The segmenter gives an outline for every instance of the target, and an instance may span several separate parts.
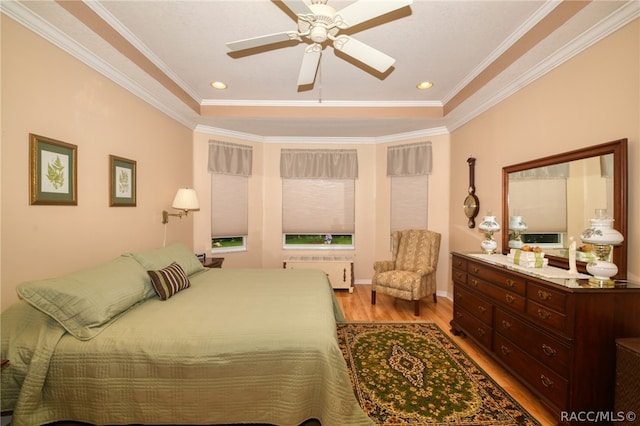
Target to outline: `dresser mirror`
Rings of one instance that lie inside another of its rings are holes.
[[[590,227],[590,219],[595,218],[596,210],[606,210],[606,214],[614,220],[613,225],[624,237],[624,242],[613,250],[613,261],[620,272],[613,278],[626,280],[627,266],[627,138],[509,166],[503,168],[502,249],[504,254],[509,253],[510,248],[518,248],[527,245],[541,248],[549,260],[549,265],[569,269],[568,250],[572,236],[578,246],[577,265],[579,271],[586,273],[586,265],[593,255],[580,240],[581,231]]]

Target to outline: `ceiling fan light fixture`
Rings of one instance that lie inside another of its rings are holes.
[[[433,85],[433,83],[429,81],[424,81],[417,84],[417,88],[421,90],[425,90],[431,88]]]
[[[212,81],[210,85],[214,88],[219,90],[223,90],[227,88],[227,84],[223,83],[225,82],[216,81]]]

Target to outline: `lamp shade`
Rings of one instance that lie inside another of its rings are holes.
[[[199,210],[199,204],[197,195],[194,189],[190,188],[180,188],[177,192],[173,202],[172,207],[176,209],[188,211],[191,210]]]
[[[478,227],[480,231],[496,232],[500,230],[500,226],[496,221],[495,216],[484,216],[483,220]]]
[[[581,235],[581,240],[586,243],[593,244],[604,244],[619,245],[625,240],[621,233],[612,227],[613,219],[605,218],[600,219],[590,219],[591,227],[583,231]]]
[[[523,231],[527,230],[527,226],[525,222],[523,221],[522,216],[510,216],[509,219],[509,223],[508,225],[510,230],[519,231]]]

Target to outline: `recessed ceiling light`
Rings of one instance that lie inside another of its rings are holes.
[[[431,88],[433,85],[433,83],[428,81],[426,81],[419,83],[417,86],[418,89],[425,90]]]
[[[224,83],[219,81],[215,81],[211,83],[211,86],[216,89],[223,90],[227,88],[227,85]]]

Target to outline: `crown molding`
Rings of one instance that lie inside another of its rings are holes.
[[[496,92],[488,99],[459,118],[453,119],[449,113],[449,120],[445,117],[449,131],[453,131],[472,120],[507,98],[514,94],[572,58],[632,21],[640,17],[640,1],[631,1],[595,25],[559,50],[513,81],[501,90]]]
[[[202,101],[201,106],[219,106],[223,107],[228,106],[257,107],[324,107],[328,108],[335,107],[378,108],[409,107],[443,107],[442,102],[438,101],[328,101],[306,100],[302,101],[296,100],[219,100],[207,99]]]
[[[173,109],[167,106],[155,96],[128,77],[59,30],[33,13],[33,12],[17,1],[8,1],[2,0],[0,4],[0,11],[25,27],[107,78],[130,92],[137,97],[148,103],[174,120],[189,128],[193,128],[196,123],[180,114]]]
[[[19,2],[11,0],[2,0],[0,4],[0,12],[4,14],[45,39],[173,119],[194,131],[258,142],[275,143],[384,143],[449,133],[465,124],[581,52],[640,16],[640,1],[630,1],[577,38],[491,96],[475,108],[470,109],[458,117],[455,111],[443,118],[447,126],[423,129],[418,131],[379,137],[331,137],[333,138],[263,136],[197,124],[197,117],[190,117],[175,110],[134,81],[48,23],[44,21]],[[405,107],[443,107],[443,101],[397,101],[373,102],[359,101],[274,101],[246,100],[239,101],[206,99],[202,101],[202,106],[252,106],[335,107],[382,108]],[[109,18],[110,14],[101,6],[97,7],[92,1],[90,7],[146,55],[159,67],[184,88],[174,76],[147,49],[125,30],[117,20]],[[546,8],[558,6],[553,1],[542,7],[531,20],[524,24],[489,57],[459,85],[464,86],[471,77],[504,49],[511,45],[521,32],[525,31],[539,20],[539,16],[549,12]],[[465,110],[462,105],[458,112]]]
[[[262,143],[303,144],[378,144],[405,141],[411,139],[428,137],[446,134],[450,133],[449,129],[443,126],[416,131],[378,137],[312,137],[282,136],[263,136],[241,132],[237,132],[211,126],[197,125],[193,131],[206,134],[213,136],[234,138],[246,141]]]

